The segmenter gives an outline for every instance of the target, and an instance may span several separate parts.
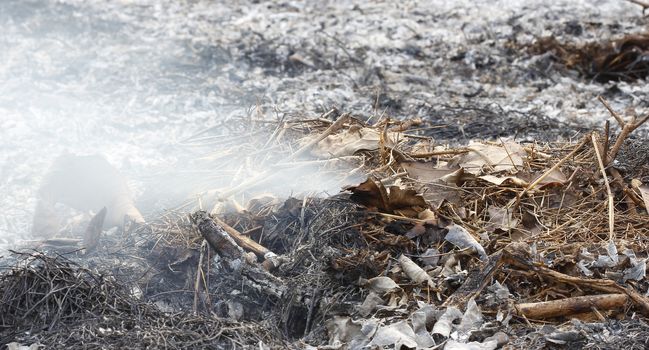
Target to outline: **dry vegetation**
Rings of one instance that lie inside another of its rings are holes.
[[[649,311],[646,277],[648,176],[647,162],[630,169],[621,155],[631,158],[632,132],[648,118],[621,117],[601,99],[619,125],[616,131],[589,132],[576,141],[542,144],[502,140],[452,147],[438,144],[425,133],[434,126],[420,120],[393,121],[384,117],[371,125],[333,110],[317,119],[297,121],[242,120],[227,136],[207,130],[187,140],[195,146],[217,150],[201,160],[215,169],[226,168],[232,152],[249,155],[239,172],[247,175],[261,164],[272,165],[267,172],[250,177],[234,177],[238,184],[205,192],[203,196],[150,224],[130,226],[121,233],[99,238],[96,248],[79,257],[91,270],[58,255],[19,253],[15,267],[1,276],[2,341],[39,342],[53,348],[82,344],[89,349],[103,346],[172,348],[224,348],[242,345],[269,347],[342,346],[356,347],[361,345],[427,347],[475,342],[488,349],[505,344],[537,343],[609,344],[618,338],[595,339],[583,331],[577,338],[565,340],[563,332],[537,333],[546,324],[558,324],[573,318],[609,327],[623,319],[622,327],[641,327]],[[278,178],[293,182],[310,181],[316,173],[344,182],[359,175],[367,179],[335,196],[280,199],[263,194]],[[51,239],[41,249],[63,252]],[[200,209],[211,207],[211,216]]]

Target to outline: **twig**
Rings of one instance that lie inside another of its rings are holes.
[[[419,223],[424,224],[429,222],[431,220],[425,220],[421,219],[411,218],[399,215],[390,214],[381,212],[368,212],[368,214],[371,214],[385,217],[390,219],[406,221],[414,223]]]
[[[608,210],[609,232],[609,240],[612,241],[614,240],[614,198],[612,193],[610,187],[601,153],[600,152],[600,146],[596,138],[595,131],[591,135],[591,139],[596,153],[599,166],[601,173],[602,174],[607,192],[608,200]]]
[[[470,150],[465,148],[462,148],[458,149],[454,149],[444,150],[434,151],[423,153],[409,154],[410,157],[415,158],[427,158],[435,156],[446,155],[453,155],[462,154],[470,152]]]
[[[523,191],[518,197],[522,198],[524,194],[530,191],[534,188],[564,163],[575,155],[585,144],[589,140],[586,134],[582,139],[578,145],[567,155],[554,165],[538,178],[530,184]]]
[[[286,160],[291,161],[300,156],[306,152],[312,147],[316,144],[324,139],[328,136],[332,134],[340,128],[342,127],[342,125],[350,119],[350,115],[346,113],[341,116],[332,124],[320,135],[316,138],[312,140],[298,150]]]
[[[233,238],[235,242],[243,248],[249,250],[262,257],[267,257],[268,254],[275,255],[267,248],[261,245],[255,241],[248,237],[242,234],[237,230],[227,224],[215,216],[212,216],[212,220],[222,228],[229,236]]]
[[[628,210],[632,213],[637,214],[636,205],[638,202],[638,198],[635,198],[633,191],[630,191],[624,181],[622,176],[618,170],[614,168],[610,168],[609,171],[613,177],[615,183],[618,185],[625,195],[624,199],[625,199],[627,206]]]
[[[625,140],[630,133],[649,120],[649,114],[637,121],[637,116],[633,115],[629,123],[625,122],[621,116],[613,110],[611,106],[608,103],[602,96],[598,96],[598,99],[605,107],[616,120],[621,129],[616,141],[611,150],[606,157],[606,162],[603,164],[607,166],[614,161]]]
[[[201,245],[200,250],[199,262],[198,262],[195,281],[194,289],[193,311],[196,316],[198,313],[198,299],[200,287],[201,276],[203,273],[202,269],[204,256],[204,253],[207,247],[207,241],[204,239]]]
[[[518,169],[509,151],[506,146],[504,141],[500,137],[501,144],[514,168],[514,170],[518,171]]]

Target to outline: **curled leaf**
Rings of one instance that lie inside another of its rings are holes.
[[[396,291],[400,289],[399,285],[390,278],[385,276],[378,276],[380,277],[375,277],[367,281],[366,287],[372,291],[379,295],[384,295],[384,294]]]
[[[427,281],[429,285],[432,285],[433,283],[429,275],[425,271],[409,258],[403,254],[397,259],[403,271],[410,279],[416,283],[420,284]]]
[[[473,248],[479,255],[481,260],[487,260],[487,255],[484,249],[468,231],[462,227],[453,223],[452,225],[447,226],[448,232],[445,238],[445,240],[455,245],[461,249],[469,248]]]

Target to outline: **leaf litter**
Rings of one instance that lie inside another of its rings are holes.
[[[613,163],[610,136],[594,130],[576,142],[538,143],[499,142],[439,147],[425,157],[420,149],[432,141],[425,137],[407,139],[395,131],[396,142],[381,136],[361,147],[351,146],[344,163],[327,148],[338,148],[351,130],[367,129],[379,134],[400,122],[387,119],[372,125],[343,113],[341,122],[318,119],[271,124],[250,121],[245,133],[232,130],[240,141],[236,147],[254,150],[260,138],[250,137],[250,129],[276,136],[274,152],[259,156],[256,162],[270,162],[281,168],[282,162],[315,164],[343,182],[352,170],[368,178],[330,197],[272,198],[257,185],[267,178],[244,179],[233,189],[217,189],[182,210],[198,210],[190,216],[174,211],[151,223],[133,223],[122,232],[102,235],[92,250],[80,251],[84,243],[78,239],[74,250],[44,242],[41,249],[55,255],[36,253],[14,253],[15,265],[1,276],[3,340],[47,344],[90,341],[86,334],[101,336],[105,341],[118,334],[128,346],[162,346],[158,337],[161,333],[167,347],[185,347],[190,344],[258,344],[263,347],[306,347],[343,348],[380,347],[487,349],[524,342],[548,325],[556,325],[556,332],[545,335],[547,343],[575,344],[596,339],[580,333],[572,338],[558,336],[570,318],[584,327],[612,327],[621,319],[642,321],[649,313],[646,273],[648,216],[642,184],[624,181],[634,174],[606,174],[611,184],[613,218],[609,216],[607,196],[597,154],[608,154],[603,167]],[[57,253],[81,257],[89,266],[115,266],[110,274],[86,268]],[[192,310],[194,317],[174,334],[169,329],[184,310]],[[436,191],[429,183],[454,184],[432,201],[419,191]],[[218,166],[233,159],[213,153],[202,161]],[[132,286],[116,285],[122,276],[140,276]],[[308,181],[311,175],[295,173],[290,181]],[[59,327],[74,329],[64,340]],[[341,136],[335,144],[327,140],[331,135]],[[231,201],[231,210],[217,204]],[[321,140],[306,146],[304,139]],[[120,260],[108,265],[106,259]],[[200,208],[213,208],[210,214]]]

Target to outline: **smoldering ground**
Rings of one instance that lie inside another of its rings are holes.
[[[207,1],[27,1],[9,0],[0,2],[0,111],[2,175],[0,229],[4,242],[13,242],[29,230],[38,187],[51,162],[60,154],[102,154],[129,180],[135,196],[155,210],[173,207],[179,197],[236,184],[265,172],[253,161],[248,168],[218,169],[218,174],[199,159],[218,150],[183,142],[200,131],[246,116],[269,118],[314,118],[334,107],[375,121],[382,117],[419,117],[436,122],[440,128],[421,131],[440,139],[463,143],[471,139],[530,135],[539,139],[566,138],[609,117],[594,99],[603,92],[618,110],[632,104],[640,115],[646,107],[646,90],[641,82],[598,83],[556,69],[549,55],[531,55],[515,48],[548,34],[565,41],[592,41],[639,31],[641,18],[634,4],[604,0],[596,6],[580,1],[498,3],[469,1],[385,4],[308,2],[301,4],[283,2],[227,1],[217,4]],[[218,130],[209,137],[225,137],[225,132]],[[228,147],[227,143],[214,143],[214,147]],[[292,194],[302,190],[298,188],[284,191]],[[223,177],[220,183],[209,177]]]
[[[81,180],[75,170],[100,179],[107,174],[90,161],[84,169],[51,164],[61,155],[103,155],[128,184],[146,215],[178,204],[189,197],[194,200],[204,192],[228,185],[236,185],[237,177],[254,176],[269,170],[256,165],[247,169],[219,169],[220,180],[215,180],[200,160],[209,148],[180,144],[183,140],[197,131],[226,120],[235,113],[244,114],[255,98],[226,87],[233,84],[223,64],[230,61],[227,51],[192,41],[182,29],[159,21],[162,12],[174,10],[167,7],[157,8],[153,3],[148,6],[113,10],[108,3],[102,8],[46,1],[10,1],[0,3],[0,22],[4,29],[0,41],[0,71],[2,146],[2,240],[5,244],[29,236],[31,217],[39,199],[38,189],[54,170],[72,179]],[[111,182],[89,181],[105,189],[61,185],[77,197],[88,196],[88,191],[117,191]],[[334,187],[322,187],[314,177],[309,188],[289,188],[287,192],[338,190]],[[102,205],[86,201],[78,208],[98,211]],[[231,67],[246,68],[234,62]]]

